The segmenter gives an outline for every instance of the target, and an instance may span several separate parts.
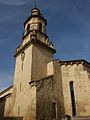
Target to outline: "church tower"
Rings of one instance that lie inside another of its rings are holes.
[[[45,69],[46,64],[52,60],[53,56],[53,55],[55,52],[55,50],[53,46],[52,42],[50,42],[48,37],[46,33],[46,28],[47,22],[43,15],[41,14],[39,9],[37,8],[33,8],[31,12],[31,16],[27,18],[25,22],[24,23],[24,31],[22,40],[22,44],[17,48],[16,55],[15,54],[16,59],[21,56],[21,67],[24,72],[25,66],[27,63],[28,67],[31,67],[28,69],[31,69],[31,80],[35,80],[46,76],[47,73]],[[27,61],[28,59],[30,63],[31,61],[31,66],[28,65],[30,65]],[[30,49],[32,50],[29,50]],[[32,53],[29,53],[30,52]]]
[[[47,21],[41,13],[39,9],[37,8],[33,8],[31,11],[31,15],[28,17],[24,23],[24,31],[21,44],[16,50],[15,58],[16,58],[15,70],[14,77],[13,89],[12,100],[13,105],[12,106],[11,116],[18,116],[23,117],[24,120],[36,120],[36,116],[37,106],[36,108],[37,96],[36,92],[37,90],[36,85],[32,85],[28,84],[31,82],[32,84],[34,81],[38,81],[43,78],[47,77],[47,65],[53,58],[53,54],[56,52],[53,46],[52,42],[50,42],[48,37],[46,33],[46,29]]]

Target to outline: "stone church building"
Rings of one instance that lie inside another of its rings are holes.
[[[0,93],[0,120],[90,120],[90,67],[90,63],[84,60],[78,60],[62,61],[53,59],[53,54],[55,54],[56,50],[55,50],[52,42],[50,42],[48,37],[46,33],[46,29],[47,21],[38,8],[33,8],[31,11],[31,15],[28,17],[24,23],[24,31],[21,44],[17,47],[15,55],[16,62],[15,67],[14,78],[13,85],[6,89]]]

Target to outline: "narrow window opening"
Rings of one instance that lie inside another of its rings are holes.
[[[73,81],[71,81],[70,84],[70,89],[71,97],[72,107],[72,111],[74,117],[76,114],[76,106],[75,101],[74,88]]]
[[[42,23],[39,23],[39,29],[42,33]]]
[[[25,54],[25,53],[26,52],[22,52],[21,55],[22,64],[21,67],[23,71],[24,62]]]
[[[55,119],[56,117],[56,103],[54,102],[52,102],[52,118]]]
[[[27,27],[27,34],[29,32],[30,28],[30,24],[28,24]]]

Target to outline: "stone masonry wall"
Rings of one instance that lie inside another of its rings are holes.
[[[86,116],[90,115],[90,69],[84,65],[80,63],[81,64],[65,64],[61,66],[62,83],[63,90],[64,100],[65,114],[72,116],[72,108],[71,101],[70,88],[69,84],[71,80],[72,81],[74,82],[74,92],[75,96],[76,110],[76,115],[79,116]]]
[[[4,115],[5,105],[6,101],[5,97],[4,99],[0,100],[0,119],[2,119]]]
[[[12,107],[12,94],[9,94],[6,98],[4,111],[4,117],[10,116]]]
[[[12,103],[12,94],[13,86],[10,86],[10,87],[6,89],[0,93],[0,120],[1,120],[2,117],[6,116],[10,116],[11,107]]]
[[[61,69],[60,68],[59,61],[58,60],[54,60],[54,96],[57,98],[58,102],[58,116],[59,120],[61,118],[65,115],[64,100],[63,93],[63,88],[62,83],[63,85],[62,80]]]
[[[53,96],[53,90],[52,92],[53,86],[53,77],[48,77],[50,78],[47,78],[38,82],[37,85],[37,112],[36,110],[37,114],[36,119],[39,120],[52,120],[52,101],[54,97]],[[55,99],[54,99],[55,101],[57,100]]]
[[[39,81],[37,81],[38,85],[37,83],[37,120],[53,120],[52,115],[53,111],[52,113],[53,110],[52,109],[52,103],[55,102],[56,104],[56,118],[57,120],[61,120],[64,115],[64,108],[63,99],[62,86],[62,82],[60,73],[60,69],[58,61],[54,61],[52,67],[53,65],[54,73],[54,74],[50,76],[46,76],[48,77]],[[52,73],[50,71],[50,70],[48,72]]]
[[[52,52],[46,48],[42,46],[40,46],[40,45],[36,43],[33,48],[33,57],[32,62],[33,60],[32,65],[32,72],[33,70],[32,75],[32,81],[35,80],[43,78],[47,76],[47,63],[51,61],[53,56]]]
[[[23,115],[23,120],[35,120],[36,116],[36,87],[30,87],[29,82],[31,81],[31,77],[32,61],[32,51],[33,45],[31,45],[26,49],[24,50],[25,56],[24,60],[22,61],[21,57],[21,53],[17,56],[16,60],[15,73],[14,78],[13,89],[13,93],[12,97],[13,101],[12,112],[11,116],[15,117],[19,116],[17,117],[22,117]],[[22,65],[23,63],[23,67],[22,69]]]

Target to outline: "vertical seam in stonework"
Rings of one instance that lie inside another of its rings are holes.
[[[62,88],[62,95],[63,103],[64,113],[65,115],[65,109],[64,98],[63,89],[62,76],[61,70],[61,66],[59,64],[60,69],[59,67],[60,71],[60,75],[61,81],[62,86],[61,84]]]

